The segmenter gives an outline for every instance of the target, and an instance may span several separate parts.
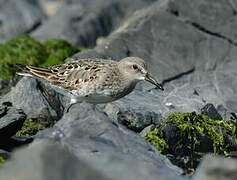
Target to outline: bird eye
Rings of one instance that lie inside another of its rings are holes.
[[[137,70],[138,68],[138,66],[134,64],[133,66],[132,66],[134,70]]]

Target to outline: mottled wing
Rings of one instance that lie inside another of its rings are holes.
[[[17,74],[24,75],[28,74],[30,75],[47,81],[53,85],[61,87],[67,90],[79,90],[86,83],[88,83],[100,77],[98,75],[102,70],[104,68],[109,64],[103,61],[92,61],[84,60],[86,61],[80,60],[82,61],[78,61],[60,65],[54,66],[50,68],[41,68],[30,66],[24,66],[18,67],[23,71]]]

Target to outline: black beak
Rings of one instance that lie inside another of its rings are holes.
[[[157,87],[158,88],[162,90],[163,92],[164,90],[163,86],[156,81],[155,78],[154,78],[148,73],[147,72],[145,79],[147,81],[151,83]]]

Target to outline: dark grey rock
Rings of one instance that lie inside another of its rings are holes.
[[[69,62],[71,60],[77,60],[89,58],[96,58],[109,59],[109,57],[104,56],[100,54],[93,49],[91,49],[83,51],[79,54],[75,54],[75,58],[73,55],[72,58],[69,58]]]
[[[44,20],[44,15],[37,1],[27,0],[1,0],[0,3],[0,43],[10,39],[16,36],[24,33],[28,33],[32,31],[39,26],[42,20],[43,18]]]
[[[197,170],[192,180],[236,180],[237,178],[237,160],[235,159],[226,158],[218,156],[211,155],[207,155],[202,161],[200,166]]]
[[[32,142],[32,140],[28,139],[17,139],[13,137],[21,128],[23,125],[23,124],[27,117],[25,113],[21,110],[14,107],[13,107],[11,102],[4,102],[0,107],[0,155],[4,157],[4,158],[8,158],[10,154],[5,152],[10,151],[14,148],[23,145],[27,144],[30,142]]]
[[[19,147],[25,146],[26,145],[32,142],[33,140],[33,138],[29,137],[24,138],[22,137],[16,137],[14,136],[10,138],[1,138],[0,145],[0,149],[2,149],[8,152],[11,152],[15,149]],[[10,157],[10,153],[9,154]]]
[[[145,137],[147,133],[153,130],[154,130],[155,126],[156,125],[151,124],[153,125],[150,125],[145,128],[139,133],[141,136],[141,137]]]
[[[129,18],[125,20],[121,26],[108,37],[101,40],[93,50],[93,55],[97,53],[103,57],[109,57],[113,59],[118,60],[127,56],[137,56],[146,60],[150,70],[155,77],[164,83],[165,91],[161,92],[155,90],[151,90],[152,86],[148,85],[140,84],[135,91],[126,97],[110,104],[105,106],[105,112],[115,119],[118,119],[118,113],[128,111],[134,114],[140,113],[144,118],[146,114],[150,114],[153,120],[157,123],[168,114],[175,111],[184,112],[190,112],[195,111],[200,113],[205,104],[210,103],[216,107],[222,118],[229,118],[231,113],[237,112],[237,84],[236,75],[237,63],[236,59],[237,53],[237,47],[234,42],[234,38],[230,39],[223,37],[221,33],[225,34],[229,31],[229,37],[233,37],[233,26],[235,15],[224,11],[234,6],[230,5],[224,1],[209,1],[195,2],[183,0],[177,1],[168,0],[154,3],[149,7],[136,12]],[[218,34],[216,34],[213,28],[217,18]],[[210,18],[208,9],[212,9],[216,13],[211,13],[214,18]],[[138,117],[134,117],[134,128],[137,127],[137,121]],[[196,5],[201,8],[191,11],[188,7],[196,8]],[[226,22],[222,29],[219,22]],[[73,56],[75,58],[80,57],[80,53]],[[203,18],[198,17],[204,11]],[[191,16],[193,22],[190,23]],[[228,21],[224,17],[229,17]],[[204,29],[199,27],[204,25]],[[139,127],[144,127],[141,123]]]
[[[11,106],[7,106],[8,103],[6,103],[0,106],[0,137],[1,141],[0,144],[1,146],[2,142],[14,135],[15,135],[17,131],[19,131],[23,124],[26,118],[26,116],[23,111]]]
[[[38,136],[39,139],[51,139],[51,141],[58,142],[68,149],[78,158],[83,160],[92,168],[104,175],[110,179],[124,179],[128,178],[132,180],[135,179],[139,180],[140,179],[186,179],[178,175],[181,173],[180,169],[170,164],[168,160],[154,149],[153,147],[148,144],[138,135],[118,124],[113,122],[98,106],[94,110],[91,105],[82,103],[84,104],[77,104],[70,109],[69,113],[65,114],[61,120],[51,129],[41,132]]]
[[[39,29],[32,33],[32,36],[43,40],[51,38],[61,38],[79,46],[87,47],[91,47],[95,45],[98,37],[102,36],[106,36],[119,25],[122,20],[125,17],[130,15],[136,10],[147,6],[156,0],[148,0],[150,1],[142,0],[131,1],[125,0],[114,0],[116,1],[98,0],[89,1],[79,0],[81,1],[66,2],[63,7],[59,9],[55,15],[45,22],[43,24]]]
[[[0,79],[0,95],[5,94],[3,93],[7,92],[7,88],[9,87],[10,81],[6,80],[4,80]]]
[[[120,123],[137,132],[139,132],[146,127],[151,124],[157,125],[160,124],[160,120],[162,119],[162,114],[165,113],[165,109],[161,106],[159,100],[161,99],[156,99],[156,101],[154,101],[155,99],[153,95],[156,93],[158,94],[163,92],[148,93],[135,90],[134,92],[120,100],[105,105],[104,110],[109,116],[112,119]],[[154,105],[151,101],[156,102],[156,103],[155,107]]]
[[[63,111],[60,99],[58,98],[59,94],[55,94],[55,91],[54,91],[47,86],[47,84],[44,85],[38,81],[32,78],[24,77],[19,81],[15,87],[12,87],[12,90],[8,93],[0,98],[0,102],[4,102],[7,101],[12,102],[13,106],[17,108],[21,109],[27,114],[28,118],[33,118],[42,119],[50,121],[58,120],[62,115]]]
[[[36,38],[41,40],[45,40],[55,38],[63,39],[71,43],[76,44],[77,44],[78,39],[82,38],[76,34],[80,34],[81,28],[85,25],[81,25],[81,27],[77,27],[82,18],[83,18],[85,9],[83,9],[83,7],[78,4],[77,6],[72,5],[64,6],[58,10],[58,12],[52,17],[46,21],[44,21],[42,25],[32,33],[32,36]],[[86,33],[85,30],[84,33]]]
[[[222,118],[220,114],[219,114],[217,110],[214,106],[213,104],[207,104],[201,109],[201,112],[203,115],[207,115],[209,118],[217,120],[221,120]]]
[[[105,105],[104,110],[113,120],[119,121],[126,125],[131,129],[138,131],[138,132],[150,124],[159,125],[164,118],[169,114],[177,111],[182,112],[186,112],[199,111],[204,105],[201,98],[193,94],[193,89],[189,88],[188,84],[180,87],[179,80],[173,82],[174,84],[165,88],[165,91],[154,90],[147,90],[147,88],[152,87],[146,84],[141,83],[136,90],[127,96],[119,100]],[[140,87],[145,89],[139,90]],[[121,117],[123,117],[123,121],[121,121]]]
[[[3,159],[8,159],[10,157],[10,153],[7,151],[0,149],[0,157],[5,158]]]
[[[211,0],[199,2],[201,1],[190,2],[187,0],[180,1],[170,1],[169,10],[172,14],[184,20],[188,23],[199,29],[215,36],[221,38],[232,41],[235,45],[237,39],[236,38],[236,31],[234,30],[237,26],[236,16],[237,12],[236,5],[237,5],[235,1],[226,1],[224,0],[214,1]],[[211,8],[205,8],[209,6]]]
[[[95,179],[102,180],[110,180],[107,177],[95,170],[82,160],[77,157],[73,154],[66,148],[56,143],[52,143],[47,141],[39,141],[35,142],[28,147],[19,150],[14,153],[11,158],[0,170],[0,179],[13,179],[16,177],[20,180],[57,180],[70,180],[74,179],[87,180]],[[24,163],[24,165],[21,164]]]
[[[224,119],[237,112],[237,82],[236,75],[237,63],[236,59],[237,53],[236,34],[235,29],[236,23],[235,1],[214,1],[210,0],[197,2],[185,0],[168,0],[156,2],[150,6],[131,14],[135,10],[152,3],[143,1],[105,1],[90,1],[82,0],[76,3],[68,1],[66,5],[53,17],[46,22],[37,30],[32,35],[41,39],[60,37],[78,45],[93,46],[98,36],[105,36],[115,29],[108,38],[101,38],[97,40],[97,46],[92,50],[74,55],[74,59],[93,57],[109,58],[118,60],[127,56],[139,56],[147,61],[149,69],[156,78],[163,82],[165,89],[164,93],[145,83],[139,83],[135,91],[120,100],[104,105],[98,106],[94,109],[84,103],[76,105],[58,122],[54,128],[42,132],[37,136],[44,141],[50,139],[67,149],[72,154],[73,158],[81,160],[86,163],[91,171],[96,171],[110,179],[186,179],[178,175],[181,170],[171,164],[168,160],[149,145],[140,137],[116,122],[120,122],[132,129],[139,132],[150,124],[159,125],[162,119],[170,113],[175,111],[184,112],[202,112],[202,108],[210,102],[216,108],[217,112],[212,108],[204,108],[210,117],[219,113]],[[31,117],[41,117],[58,119],[63,115],[59,96],[49,89],[53,96],[45,96],[45,91],[48,87],[44,87],[37,81],[24,77],[15,88],[1,99],[10,101],[17,107],[21,108]],[[175,152],[175,145],[179,138],[173,126],[166,126],[167,129],[165,135],[174,146],[170,149]],[[45,162],[37,161],[41,163],[40,167],[47,167],[51,165],[49,169],[53,167],[49,162],[55,162],[55,159],[45,158]],[[200,145],[201,152],[211,151],[208,141],[201,141],[208,142]],[[220,167],[220,177],[228,172],[232,175],[234,171],[225,171],[225,167]],[[42,146],[43,151],[48,153],[46,157],[51,157],[51,151],[46,147]],[[55,169],[59,175],[67,173],[59,168]],[[62,157],[62,164],[68,164],[66,158]],[[196,179],[206,179],[197,175]],[[117,30],[118,24],[125,20]],[[182,148],[178,153],[182,154],[184,150]],[[41,172],[34,169],[30,172]],[[30,162],[29,167],[34,167]]]
[[[19,79],[18,77],[14,77],[13,79],[7,80],[0,79],[0,96],[2,96],[8,93],[11,89],[11,87],[16,85]]]

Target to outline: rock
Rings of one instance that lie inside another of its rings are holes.
[[[237,173],[236,175],[237,169],[237,160],[235,159],[226,158],[212,155],[207,155],[202,161],[193,178],[191,179],[194,180],[208,180],[212,179],[219,180],[233,180],[237,179]]]
[[[0,96],[2,96],[9,92],[12,86],[15,86],[19,79],[16,77],[10,80],[6,80],[0,79]]]
[[[207,104],[201,109],[201,112],[203,115],[207,115],[209,118],[217,120],[221,120],[222,118],[221,116],[216,109],[213,104]]]
[[[95,111],[91,105],[83,103],[84,104],[77,104],[70,109],[69,113],[65,114],[61,120],[55,125],[53,129],[46,130],[38,134],[36,141],[41,140],[50,139],[51,142],[57,142],[67,148],[78,158],[82,160],[92,168],[110,179],[125,179],[129,177],[129,179],[163,179],[187,179],[178,175],[181,173],[180,169],[170,164],[170,162],[163,156],[158,153],[153,147],[148,144],[138,135],[118,124],[113,122],[103,111],[99,110],[98,106]],[[46,163],[42,166],[47,167],[48,163]]]
[[[1,149],[7,152],[11,152],[15,149],[19,147],[25,146],[26,145],[32,142],[33,140],[33,138],[17,138],[13,136],[14,137],[9,138],[5,138],[1,140],[0,145],[0,149]],[[10,156],[10,153],[9,154]]]
[[[0,157],[5,158],[3,159],[8,159],[10,157],[10,153],[4,150],[0,149]]]
[[[155,90],[151,90],[152,86],[145,85],[141,85],[133,93],[122,99],[111,104],[104,111],[117,119],[118,113],[127,111],[143,114],[156,114],[151,117],[157,122],[168,114],[175,111],[180,112],[190,112],[195,111],[199,113],[206,103],[210,103],[217,107],[218,111],[223,118],[229,118],[231,113],[237,112],[237,81],[235,77],[237,66],[236,57],[237,47],[235,42],[233,28],[235,15],[230,13],[234,10],[233,6],[223,1],[214,2],[210,1],[195,2],[183,0],[178,1],[166,0],[168,1],[156,2],[149,7],[138,11],[124,21],[121,26],[107,37],[100,41],[92,51],[92,55],[96,54],[100,57],[109,57],[112,59],[118,60],[127,56],[137,56],[145,59],[151,72],[158,79],[164,83],[165,91],[161,92]],[[202,7],[202,8],[191,11],[186,7]],[[211,13],[212,18],[210,18],[208,9],[212,9],[215,13]],[[215,22],[219,22],[217,31],[215,31]],[[135,122],[129,124],[137,124],[137,117],[134,117]],[[80,57],[80,53],[73,56],[75,58]],[[225,27],[221,26],[221,22],[225,22]],[[198,18],[201,13],[203,18]],[[231,11],[225,12],[226,8]],[[228,16],[228,20],[224,19]],[[144,127],[141,123],[140,127]],[[86,55],[89,57],[90,53]]]
[[[159,101],[161,99],[156,99],[158,100],[154,101],[154,96],[152,96],[152,93],[140,92],[136,90],[133,92],[120,100],[105,105],[104,110],[109,116],[112,119],[120,123],[137,132],[139,132],[146,127],[151,124],[157,125],[161,123],[160,122],[162,118],[163,113],[165,113],[165,111]],[[153,99],[154,104],[150,104]]]
[[[127,96],[119,100],[105,105],[104,111],[113,119],[120,122],[125,125],[129,128],[139,132],[144,128],[150,124],[159,125],[164,117],[166,117],[172,112],[178,111],[179,112],[188,112],[196,110],[197,111],[202,108],[204,104],[200,98],[193,94],[193,90],[187,86],[182,87],[179,89],[180,86],[174,86],[176,85],[170,86],[165,88],[165,91],[161,91],[153,89],[154,90],[148,90],[144,88],[152,87],[147,84],[140,83],[137,89]],[[167,106],[166,102],[167,103],[171,103],[173,106]],[[173,84],[179,84],[178,81],[174,81]]]
[[[80,22],[83,16],[85,10],[84,10],[82,6],[78,5],[74,6],[72,5],[70,6],[64,6],[58,10],[58,12],[52,17],[46,21],[44,21],[42,25],[35,31],[32,34],[33,37],[42,40],[57,38],[65,40],[73,44],[77,44],[78,39],[81,37],[77,35],[81,30],[82,32],[81,27],[77,27],[78,22]]]
[[[236,43],[236,33],[235,29],[237,25],[235,20],[233,20],[237,12],[236,8],[237,2],[233,1],[227,4],[225,0],[222,0],[215,2],[211,0],[199,2],[192,2],[192,3],[187,0],[180,1],[170,1],[169,10],[170,12],[179,18],[184,20],[188,23],[193,25],[193,26],[201,31],[208,33],[213,36],[228,40]],[[222,25],[225,24],[225,26]]]
[[[66,148],[56,143],[52,143],[47,141],[39,141],[32,144],[28,147],[19,150],[13,154],[11,159],[1,167],[0,172],[0,179],[13,179],[16,177],[20,180],[49,180],[53,179],[62,180],[71,180],[73,179],[88,180],[92,179],[105,180],[109,179],[102,174],[98,172],[91,167],[82,160],[77,157],[73,154]],[[24,166],[22,166],[22,162],[24,162]]]
[[[14,138],[13,136],[20,130],[23,125],[23,124],[26,119],[26,115],[23,111],[12,106],[12,103],[8,102],[4,102],[0,107],[0,150],[4,150],[4,151],[0,151],[0,155],[5,157],[4,158],[10,157],[9,156],[8,152],[6,155],[5,151],[11,151],[12,149],[29,143],[32,142],[32,139],[24,139]]]
[[[42,84],[38,81],[32,78],[24,77],[19,81],[15,87],[13,87],[11,91],[2,97],[1,96],[0,102],[11,101],[14,107],[22,109],[27,115],[28,119],[29,118],[43,119],[49,121],[54,121],[59,119],[62,115],[63,111],[60,99],[59,96],[61,95],[55,93],[47,84]]]
[[[143,129],[140,133],[141,137],[145,137],[147,133],[154,129],[156,127],[153,125],[154,124],[150,125]]]
[[[136,10],[147,6],[156,0],[148,0],[150,1],[142,0],[131,1],[125,0],[117,0],[113,1],[101,0],[85,1],[82,0],[78,1],[69,1],[64,4],[57,12],[57,13],[48,20],[44,22],[42,26],[31,34],[35,37],[43,40],[51,38],[61,38],[79,46],[86,47],[90,47],[94,46],[98,37],[102,36],[106,36],[119,25],[123,18],[130,15]]]
[[[153,86],[140,82],[135,91],[120,100],[104,105],[98,106],[94,111],[89,105],[83,104],[73,106],[69,113],[63,115],[63,107],[65,102],[46,85],[45,87],[36,80],[24,78],[6,95],[0,101],[10,100],[15,106],[23,109],[29,117],[41,117],[58,120],[63,117],[53,129],[46,130],[37,135],[37,140],[31,145],[37,148],[37,141],[50,141],[57,144],[56,146],[40,145],[47,158],[42,162],[39,155],[35,156],[41,167],[54,171],[50,163],[55,161],[50,149],[54,148],[60,151],[58,156],[62,157],[63,167],[72,167],[69,171],[55,168],[56,174],[63,178],[65,173],[72,174],[78,180],[77,173],[82,161],[83,167],[88,168],[90,172],[99,172],[98,177],[113,179],[186,179],[176,174],[180,174],[180,169],[170,164],[168,160],[147,144],[137,135],[116,122],[119,122],[138,132],[145,132],[145,128],[151,124],[159,125],[164,117],[173,111],[184,112],[201,112],[216,119],[226,119],[237,112],[237,85],[236,74],[237,64],[236,59],[237,53],[236,30],[236,11],[234,2],[228,3],[224,0],[216,1],[211,0],[196,2],[185,0],[145,1],[107,1],[103,0],[85,1],[66,0],[64,7],[58,11],[56,15],[45,21],[43,25],[31,34],[39,39],[56,38],[60,37],[78,45],[93,47],[97,39],[97,45],[94,49],[74,55],[74,59],[91,57],[108,58],[118,60],[127,56],[138,56],[146,60],[150,71],[165,85],[165,92],[156,91]],[[175,146],[180,138],[176,134],[174,126],[166,126],[165,135],[172,145],[171,151],[175,151]],[[197,151],[205,152],[213,150],[210,140],[201,139],[203,143]],[[173,157],[176,164],[186,165],[189,157],[185,153],[181,147],[177,153],[185,157],[179,161]],[[230,137],[225,137],[226,141],[234,145],[233,150],[237,148]],[[60,154],[67,154],[72,157],[69,164],[67,158]],[[42,177],[37,167],[30,172],[35,172]],[[97,38],[111,33],[107,38]],[[28,172],[21,169],[12,172]],[[198,173],[196,179],[203,179]],[[136,9],[144,8],[132,14]],[[16,168],[22,168],[22,166],[16,164]],[[53,94],[45,96],[48,91]],[[225,166],[221,168],[225,173]],[[29,163],[30,168],[35,166]],[[17,159],[22,155],[16,155]],[[38,151],[29,150],[33,153]],[[122,25],[117,27],[123,21]],[[26,162],[34,162],[30,160]]]
[[[89,58],[96,58],[109,59],[109,57],[104,56],[100,54],[93,49],[91,49],[83,51],[79,54],[75,54],[75,57],[73,54],[72,58],[69,58],[69,61],[73,60],[77,60]]]
[[[0,95],[5,94],[5,91],[6,93],[8,86],[9,88],[10,81],[6,80],[4,80],[0,79]]]
[[[10,138],[11,137],[21,128],[26,118],[26,116],[23,111],[15,108],[16,107],[9,106],[8,107],[9,103],[6,103],[0,106],[0,134],[1,142],[0,144],[2,144],[2,140],[3,141]]]
[[[24,33],[28,33],[32,31],[38,27],[41,23],[42,19],[44,19],[44,14],[37,1],[25,0],[10,0],[6,1],[4,0],[0,0],[0,43],[4,42],[16,36]]]

